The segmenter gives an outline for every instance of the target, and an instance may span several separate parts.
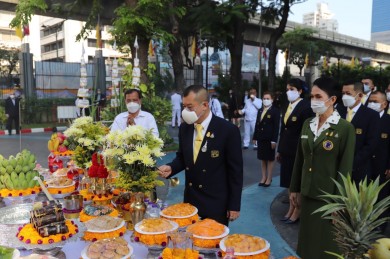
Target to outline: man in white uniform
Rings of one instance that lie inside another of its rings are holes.
[[[221,104],[219,100],[218,99],[216,94],[213,94],[210,103],[210,109],[213,114],[223,119],[224,119],[224,116],[222,110]]]
[[[175,123],[177,120],[177,126],[179,127],[181,123],[181,107],[182,99],[180,93],[179,95],[177,91],[171,96],[172,112],[172,127],[175,128]]]
[[[111,126],[111,131],[122,130],[126,129],[127,126],[132,125],[140,125],[148,130],[152,130],[153,134],[158,137],[159,134],[156,122],[152,114],[141,110],[141,103],[142,96],[140,90],[136,89],[129,89],[124,93],[125,101],[128,111],[121,113],[115,117],[113,124]]]
[[[244,121],[244,130],[243,149],[248,149],[250,141],[252,137],[255,127],[258,110],[262,107],[262,100],[256,97],[257,93],[256,89],[252,88],[249,93],[250,97],[245,101],[245,105],[243,109],[238,111],[240,115],[241,115],[245,114]],[[255,150],[258,146],[254,146]]]

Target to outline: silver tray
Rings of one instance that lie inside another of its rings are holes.
[[[18,228],[24,224],[29,222],[30,212],[32,208],[32,204],[20,204],[1,208],[0,211],[0,245],[4,246],[8,246],[18,248],[21,246],[14,246],[14,242],[10,240],[15,237],[16,233],[18,232]]]
[[[32,204],[19,204],[15,205],[4,207],[0,209],[0,226],[3,225],[9,225],[22,224],[29,223],[30,213],[32,209]],[[0,230],[1,232],[1,227]]]

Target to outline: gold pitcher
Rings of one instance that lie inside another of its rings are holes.
[[[131,196],[130,203],[129,212],[131,216],[131,220],[133,225],[134,225],[143,220],[145,214],[146,208],[145,204],[144,203],[144,193],[138,192],[136,193],[132,193]]]

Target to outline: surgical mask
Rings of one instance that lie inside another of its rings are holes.
[[[325,106],[325,101],[311,100],[311,107],[314,113],[320,115],[321,115],[326,112],[329,107]]]
[[[390,101],[390,92],[388,92],[386,93],[387,101]]]
[[[272,100],[268,99],[267,99],[263,100],[263,102],[264,106],[268,107],[269,106],[272,104]]]
[[[353,106],[356,102],[356,101],[355,97],[348,95],[343,95],[342,99],[344,106],[349,108]]]
[[[191,111],[186,108],[184,109],[183,109],[182,113],[182,117],[184,121],[188,124],[193,124],[198,120],[198,116],[195,111]]]
[[[10,95],[10,98],[13,99],[15,98],[15,95],[11,94],[13,95]]]
[[[130,102],[126,105],[128,110],[131,113],[136,113],[141,107],[142,106],[138,103],[134,102]]]
[[[365,93],[370,91],[370,86],[368,84],[364,84],[364,91]]]
[[[289,102],[293,102],[298,99],[300,95],[298,91],[294,90],[290,90],[288,91],[287,92],[287,97]]]
[[[381,105],[380,103],[370,102],[369,102],[367,106],[367,107],[372,109],[377,112],[381,112]]]

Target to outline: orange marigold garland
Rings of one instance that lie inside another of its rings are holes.
[[[156,235],[148,234],[142,234],[136,231],[134,231],[134,241],[136,242],[140,242],[147,245],[157,245],[165,247],[167,245],[168,241],[168,239],[167,234],[154,234]]]
[[[77,186],[73,185],[68,187],[62,188],[47,188],[50,194],[65,194],[70,193],[74,191],[75,191],[75,187]]]
[[[69,238],[78,233],[78,226],[72,221],[66,220],[66,224],[68,228],[69,232],[65,234],[61,234],[51,235],[47,237],[41,237],[37,231],[31,223],[29,224],[25,224],[23,227],[19,228],[19,232],[17,234],[18,239],[23,242],[27,244],[49,244],[67,240]]]
[[[123,226],[123,227],[117,230],[109,232],[99,233],[85,231],[84,233],[84,237],[83,237],[85,241],[90,241],[94,242],[98,240],[109,238],[111,238],[123,236],[127,229],[126,230],[126,226]]]
[[[11,197],[26,196],[36,194],[40,192],[42,188],[38,187],[31,187],[33,188],[29,188],[22,190],[14,190],[4,189],[0,189],[0,197]]]
[[[205,248],[219,248],[219,244],[222,239],[223,238],[211,239],[204,239],[193,237],[192,240],[193,240],[193,244],[198,247]]]
[[[259,254],[246,256],[242,256],[234,255],[235,259],[268,259],[271,253],[269,248],[268,250],[264,252]],[[218,254],[219,257],[221,257],[225,256],[226,253],[223,251],[219,251]]]
[[[176,249],[175,252],[178,251],[179,253],[179,255],[175,254],[174,256],[173,252],[174,252],[172,248],[165,248],[162,252],[161,256],[162,258],[163,259],[198,259],[199,257],[199,252],[188,248],[184,250],[185,249]]]

